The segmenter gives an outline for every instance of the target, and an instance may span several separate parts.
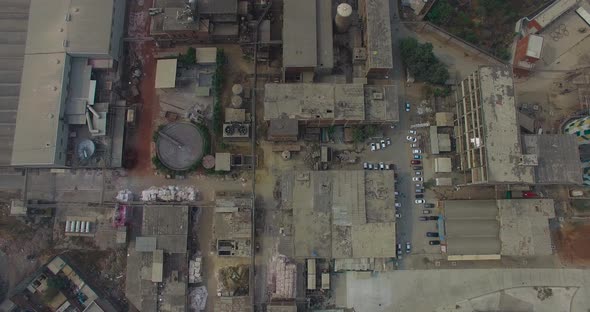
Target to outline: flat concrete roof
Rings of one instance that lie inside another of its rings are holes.
[[[318,55],[317,28],[317,13],[316,0],[284,0],[283,7],[283,29],[282,33],[283,49],[283,67],[287,68],[292,67],[316,67]]]
[[[500,227],[498,219],[498,208],[495,200],[452,200],[448,201],[444,201],[444,211],[447,251],[447,255],[497,255],[501,253],[500,231]]]
[[[268,131],[269,138],[270,137],[298,136],[298,132],[299,128],[298,121],[295,119],[284,118],[280,119],[271,119]]]
[[[453,127],[454,125],[454,113],[450,112],[438,112],[435,114],[436,122],[436,126],[439,127]]]
[[[141,233],[142,236],[155,236],[157,241],[157,249],[160,249],[167,253],[186,253],[187,247],[188,219],[188,206],[145,205],[143,209],[143,215]]]
[[[394,188],[392,171],[367,172],[360,170],[356,171],[336,171],[302,172],[285,174],[283,183],[286,189],[282,192],[284,204],[292,208],[294,221],[294,257],[305,258],[338,258],[391,257],[395,256],[395,216],[384,212],[392,210]],[[375,216],[375,220],[368,220],[368,216]]]
[[[137,237],[135,241],[135,250],[139,252],[152,252],[156,250],[156,248],[157,242],[156,237],[151,236],[149,237],[145,237],[141,236],[143,237]]]
[[[482,119],[484,128],[484,142],[486,149],[488,182],[511,183],[533,183],[533,171],[531,167],[520,165],[521,152],[519,130],[517,121],[513,79],[509,68],[485,66],[478,69],[481,94]]]
[[[553,253],[551,236],[549,226],[549,219],[555,218],[555,209],[553,199],[512,199],[510,200],[498,200],[497,204],[499,208],[501,230],[500,231],[500,237],[502,244],[501,255],[529,257],[533,256],[552,255]]]
[[[50,165],[56,163],[59,126],[65,123],[61,119],[64,113],[64,105],[66,94],[67,78],[64,63],[69,62],[69,57],[63,53],[37,54],[26,55],[23,70],[23,77],[19,99],[17,118],[11,164],[16,166],[23,165]]]
[[[0,19],[2,22],[0,25],[0,166],[9,166],[11,161],[19,96],[24,59],[24,55],[27,32],[30,1],[26,0],[22,1],[18,0],[0,0]]]
[[[583,169],[581,161],[577,136],[569,134],[560,134],[554,135],[548,134],[546,135],[523,135],[523,154],[527,154],[536,155],[538,165],[534,167],[535,177],[535,183],[542,184],[582,184]]]
[[[365,118],[369,121],[380,121],[395,122],[399,121],[399,110],[398,87],[397,85],[365,85]]]
[[[392,69],[393,65],[391,23],[389,4],[389,0],[365,0],[366,6],[366,21],[367,61],[367,70],[374,69]]]
[[[177,59],[161,59],[157,61],[156,73],[155,82],[155,88],[175,88],[176,84]]]
[[[231,154],[229,153],[216,153],[215,156],[215,171],[226,171],[226,172],[231,170],[231,160],[230,162]]]
[[[26,54],[67,52],[73,56],[88,55],[100,55],[107,56],[111,55],[111,35],[113,24],[114,5],[116,0],[103,0],[99,1],[87,0],[56,0],[52,1],[40,0],[31,0],[30,18],[29,19]],[[116,58],[117,54],[112,56]]]
[[[198,64],[216,64],[217,56],[217,48],[215,47],[201,47],[195,49],[196,54],[195,52],[196,62]]]
[[[365,116],[364,111],[364,100],[363,85],[359,84],[345,84],[341,85],[333,84],[294,83],[290,84],[265,84],[264,113],[264,119],[267,120],[286,117],[300,120],[311,119],[335,119],[364,120]]]

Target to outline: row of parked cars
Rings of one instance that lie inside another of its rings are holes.
[[[384,149],[392,144],[392,142],[390,138],[384,138],[377,142],[373,142],[369,144],[370,148],[371,151],[375,151],[379,150]]]
[[[383,162],[376,163],[372,163],[364,162],[363,164],[363,168],[366,170],[392,170],[394,169],[394,165],[392,164],[387,164]]]

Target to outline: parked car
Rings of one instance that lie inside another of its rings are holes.
[[[418,165],[422,163],[421,162],[420,160],[411,160],[411,164],[414,165],[414,164]]]
[[[437,220],[440,218],[437,216],[427,216],[427,218],[426,216],[427,220]]]
[[[420,188],[417,188],[415,191],[415,193],[424,193],[424,190]]]
[[[417,154],[415,154],[414,153],[413,158],[417,160],[417,159],[421,159],[422,158],[421,155]]]
[[[416,130],[408,130],[408,133],[411,134],[415,135],[416,134]]]
[[[385,170],[385,164],[382,162],[380,162],[379,165],[379,169],[381,170]]]
[[[410,111],[410,104],[411,103],[407,102],[405,104],[405,111],[408,112]]]
[[[421,166],[413,166],[413,170],[421,170],[424,168]]]
[[[371,151],[376,151],[377,148],[375,143],[370,143],[370,147]]]
[[[415,194],[415,198],[420,199],[424,198],[424,195],[422,194]]]
[[[523,198],[536,198],[540,196],[537,193],[529,191],[523,191],[522,194]]]
[[[420,183],[416,183],[415,186],[415,188],[423,188],[423,185]]]
[[[384,148],[386,147],[386,142],[383,138],[380,142],[381,143],[381,147]]]
[[[429,245],[440,245],[440,241],[438,240],[431,240],[433,241],[429,241]]]
[[[421,149],[413,149],[412,153],[413,152],[415,154],[421,154],[422,153]]]
[[[385,164],[385,170],[391,170],[390,164]]]
[[[401,213],[395,213],[395,217],[397,218],[401,218]]]
[[[413,177],[412,180],[416,182],[422,182],[423,180],[423,178],[421,177]]]
[[[379,170],[380,168],[379,169],[379,164],[375,163],[377,164],[373,164],[373,170]]]
[[[373,168],[373,164],[369,163],[368,164],[367,170],[368,168],[368,170],[372,170]]]
[[[403,244],[399,243],[398,242],[396,250],[398,255],[402,254],[402,245]]]
[[[427,216],[420,216],[419,219],[419,221],[428,221],[426,217]]]
[[[406,253],[410,253],[411,251],[411,244],[410,242],[406,242]]]
[[[434,208],[435,206],[434,204],[430,203],[425,203],[425,208]]]
[[[416,142],[417,140],[415,137],[411,136],[407,136],[406,139],[411,142]]]
[[[376,150],[380,150],[382,147],[380,143],[378,142],[376,143],[374,143],[376,147]]]
[[[396,197],[399,196],[400,193],[398,191],[394,191],[394,194]]]
[[[423,204],[425,201],[422,199],[416,199],[415,202],[415,204]]]
[[[425,209],[421,211],[423,212],[421,213],[426,214],[430,214],[431,212],[431,210]]]
[[[422,172],[420,171],[415,171],[415,173],[414,171],[415,175],[422,175]]]
[[[390,138],[386,138],[385,142],[386,140],[386,145],[388,146],[392,144],[392,142]]]
[[[412,143],[411,146],[411,148],[419,148],[419,144],[417,143]]]
[[[369,165],[366,161],[365,163],[364,161],[363,166],[364,169],[368,169],[368,165]]]
[[[400,208],[402,207],[401,203],[397,202],[393,205],[395,206],[393,207]]]
[[[437,232],[426,232],[426,236],[429,237],[439,237],[439,233]]]

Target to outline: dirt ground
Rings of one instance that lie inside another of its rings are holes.
[[[582,266],[586,267],[590,265],[590,245],[590,224],[586,223],[568,223],[563,226],[561,230],[556,233],[557,241],[557,249],[562,262],[565,264],[576,266]]]

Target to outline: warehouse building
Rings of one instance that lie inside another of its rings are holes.
[[[363,22],[364,30],[363,42],[367,58],[365,66],[365,72],[368,77],[382,78],[388,76],[393,67],[393,63],[391,25],[390,9],[388,0],[359,0],[359,13]]]
[[[506,200],[452,200],[443,202],[444,222],[439,222],[439,229],[441,239],[446,247],[447,256],[449,261],[468,260],[499,260],[502,256],[519,257],[525,257],[544,256],[552,254],[549,220],[555,218],[554,203],[553,199],[508,199]]]
[[[72,0],[47,1],[32,0],[30,6],[28,28],[23,69],[11,162],[15,166],[52,167],[63,167],[71,164],[68,155],[70,133],[71,129],[88,128],[84,136],[78,137],[89,139],[106,136],[110,102],[101,102],[105,97],[101,97],[97,89],[97,80],[93,80],[93,74],[107,76],[111,73],[110,69],[115,68],[121,52],[122,36],[124,28],[125,0],[92,1]],[[112,140],[107,139],[114,161],[106,166],[120,166],[122,139]],[[116,124],[114,131],[122,136],[124,124],[124,112],[115,116],[111,124]]]
[[[334,65],[332,23],[332,10],[330,1],[315,0],[285,0],[283,10],[283,28],[282,32],[283,44],[283,66],[286,80],[302,80],[307,82],[311,82],[313,78],[314,72],[325,73],[330,73]]]
[[[372,124],[391,124],[399,121],[399,113],[397,93],[397,86],[393,85],[334,84],[322,83],[313,84],[309,83],[295,83],[291,84],[266,84],[264,102],[264,120],[269,121],[275,119],[284,118],[297,119],[301,125],[316,126],[345,125]]]
[[[477,71],[465,78],[456,88],[454,99],[456,107],[455,132],[457,153],[457,162],[464,173],[464,180],[461,184],[530,184],[534,182],[534,174],[533,165],[524,161],[520,143],[520,138],[516,114],[513,79],[510,70],[499,67],[481,67]]]
[[[522,135],[523,152],[528,159],[535,163],[534,169],[535,181],[536,184],[560,184],[579,185],[583,183],[583,172],[577,136],[569,134],[548,134],[544,135]]]

